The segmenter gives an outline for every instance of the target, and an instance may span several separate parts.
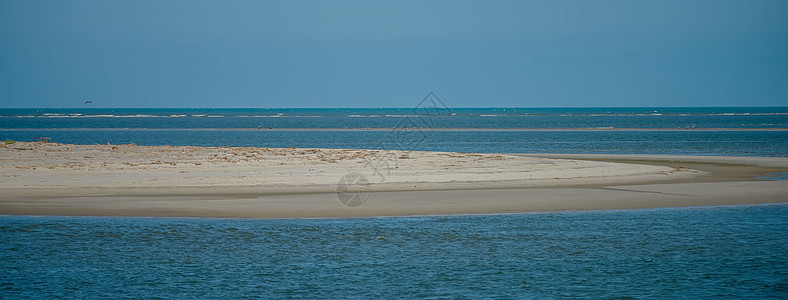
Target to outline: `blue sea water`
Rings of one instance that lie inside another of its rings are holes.
[[[788,204],[754,206],[460,216],[405,217],[393,218],[256,220],[240,219],[52,217],[0,216],[0,298],[205,298],[287,298],[312,299],[433,298],[619,298],[713,298],[732,299],[755,298],[786,298],[788,294]]]
[[[788,299],[788,204],[753,206],[493,215],[342,219],[303,219],[259,220],[228,219],[0,216],[0,299],[57,298],[361,298],[773,298]],[[769,108],[648,108],[452,109],[450,115],[432,119],[428,128],[419,128],[420,140],[395,146],[402,149],[476,152],[628,153],[766,156],[788,156],[788,131],[767,131],[788,126],[788,107]],[[284,147],[375,148],[396,138],[397,131],[274,131],[265,128],[390,128],[422,121],[412,109],[0,109],[0,139],[31,141],[43,136],[59,143]],[[434,131],[429,128],[642,128],[649,131]],[[698,128],[728,128],[722,131],[658,130],[694,126]]]
[[[699,128],[784,128],[788,126],[788,107],[715,107],[701,108],[685,107],[617,108],[447,108],[428,110],[410,108],[311,108],[267,109],[263,108],[215,109],[200,108],[186,109],[104,109],[82,108],[56,109],[0,109],[0,128],[6,129],[23,128],[152,128],[174,129],[195,128],[207,129],[214,128],[255,128],[259,126],[281,128],[388,128],[398,125],[404,119],[428,115],[437,116],[430,119],[431,125],[437,128],[588,128],[606,127],[627,128],[674,128],[695,125]]]
[[[394,127],[416,126],[423,137],[418,142],[391,146],[398,149],[443,151],[524,153],[529,152],[578,153],[679,154],[710,155],[788,156],[788,131],[765,131],[769,129],[788,128],[788,107],[756,107],[751,108],[462,108],[447,110],[426,118],[420,111],[402,108],[372,109],[0,109],[0,139],[31,141],[39,137],[50,137],[54,142],[84,144],[107,144],[233,146],[349,148],[374,149],[382,142],[391,141]],[[649,131],[450,131],[430,130],[441,128],[534,129],[635,128]],[[364,129],[369,128],[392,128],[392,131],[315,131],[314,128]],[[719,127],[723,131],[707,131],[691,130],[693,126],[698,129]],[[268,126],[278,129],[306,129],[297,131],[268,131]],[[735,131],[738,129],[756,129],[760,131]],[[658,130],[680,128],[685,130]]]

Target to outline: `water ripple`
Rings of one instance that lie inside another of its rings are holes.
[[[788,204],[762,206],[472,216],[304,220],[265,220],[158,218],[18,217],[0,217],[0,298],[217,298],[270,297],[277,298],[441,298],[445,297],[558,298],[581,297],[599,298],[700,297],[744,298],[784,297],[788,288],[788,232]]]

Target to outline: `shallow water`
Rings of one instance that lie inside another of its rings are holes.
[[[765,174],[769,176],[758,177],[758,178],[763,179],[775,180],[776,181],[788,180],[788,172],[778,172],[776,173],[771,173]]]
[[[31,141],[40,136],[50,137],[56,142],[78,144],[102,144],[177,145],[216,146],[236,146],[322,148],[378,149],[383,147],[390,149],[492,153],[588,153],[633,154],[735,155],[742,156],[788,156],[788,131],[776,132],[748,132],[738,131],[716,132],[712,131],[678,132],[476,132],[448,132],[426,131],[422,139],[417,142],[392,145],[392,132],[380,131],[360,132],[282,131],[198,131],[194,132],[182,131],[6,131],[2,137],[14,140]]]
[[[449,297],[554,298],[580,297],[689,298],[785,298],[788,294],[788,204],[754,206],[462,216],[405,217],[391,218],[256,220],[234,219],[52,217],[0,216],[0,298],[154,298],[204,298],[247,297],[300,298]]]

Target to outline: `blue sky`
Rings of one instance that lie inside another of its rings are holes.
[[[84,100],[94,101],[91,107],[411,107],[431,90],[453,107],[665,106],[786,106],[788,97],[788,1],[743,0],[683,1],[164,1],[64,1],[0,0],[0,107],[84,107]]]

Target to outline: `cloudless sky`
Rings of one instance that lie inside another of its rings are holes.
[[[661,106],[788,106],[788,1],[730,0],[578,1],[428,1],[146,1],[78,1],[4,0],[0,2],[0,107],[85,107],[84,100],[94,101],[91,107],[412,107],[431,90],[452,107]]]

